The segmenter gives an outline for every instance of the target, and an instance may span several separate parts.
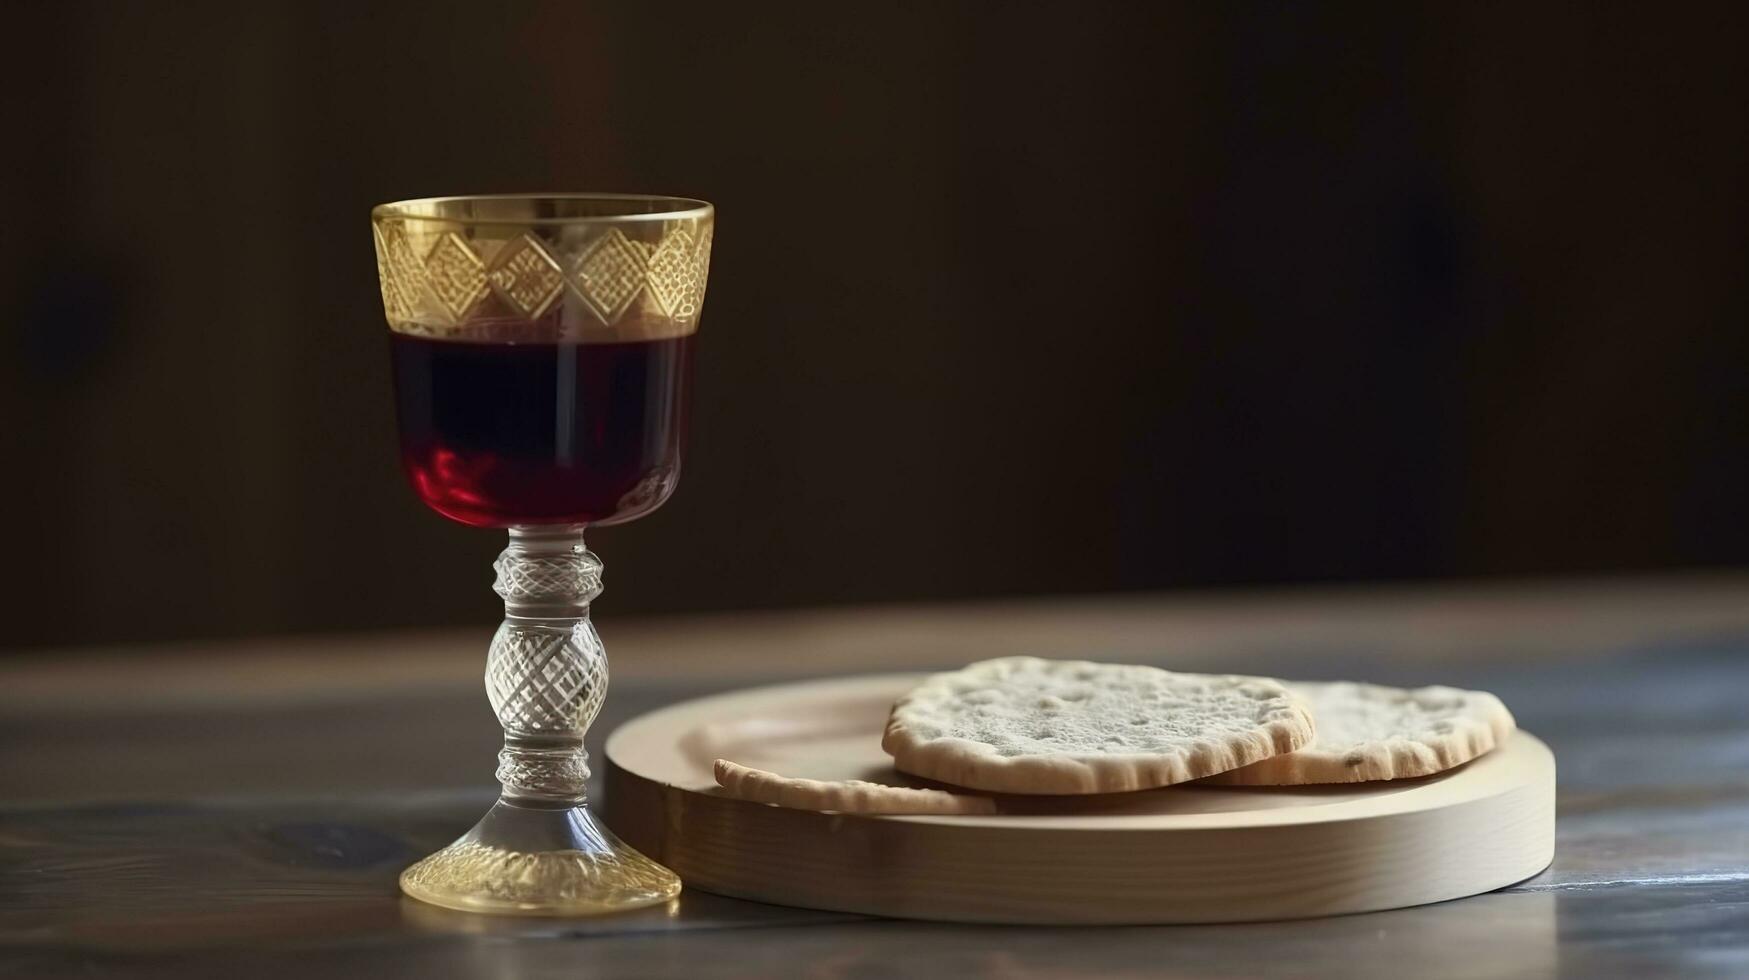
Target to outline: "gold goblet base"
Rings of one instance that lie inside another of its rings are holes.
[[[465,912],[557,916],[588,916],[658,905],[673,899],[682,890],[679,876],[627,845],[598,822],[584,805],[549,807],[500,799],[476,826],[456,842],[408,868],[400,877],[400,887],[407,896],[435,905]]]

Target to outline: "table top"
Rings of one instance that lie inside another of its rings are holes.
[[[651,976],[1346,976],[1749,976],[1749,574],[1718,573],[1645,579],[1084,598],[616,621],[608,605],[596,610],[616,675],[591,748],[623,719],[696,694],[799,677],[949,666],[997,654],[1081,655],[1183,668],[1474,686],[1493,690],[1557,753],[1560,793],[1557,855],[1550,871],[1495,893],[1423,908],[1296,922],[1110,929],[964,926],[888,920],[770,906],[690,891],[672,908],[575,921],[454,914],[400,898],[394,881],[401,867],[463,832],[490,802],[498,731],[479,686],[485,643],[495,623],[469,631],[275,639],[28,654],[0,661],[0,976],[500,977]]]

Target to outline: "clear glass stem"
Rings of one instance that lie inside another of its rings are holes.
[[[665,902],[680,891],[676,875],[622,842],[594,819],[584,803],[589,769],[582,739],[604,701],[609,676],[604,648],[589,618],[589,604],[601,593],[601,561],[584,547],[582,526],[512,527],[509,545],[495,563],[495,591],[505,600],[506,616],[491,644],[485,678],[488,697],[506,735],[497,771],[503,794],[484,819],[454,844],[407,869],[400,878],[403,891],[417,899],[461,910],[537,914],[592,914]]]

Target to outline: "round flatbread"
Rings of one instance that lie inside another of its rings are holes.
[[[1306,704],[1277,681],[1257,677],[1176,673],[1145,666],[1009,657],[974,663],[960,670],[932,676],[893,705],[882,743],[900,771],[950,784],[994,792],[1029,794],[1092,794],[1146,789],[1179,783],[1230,770],[1297,749],[1312,740],[1314,722]]]
[[[1231,785],[1285,785],[1342,783],[1417,777],[1438,773],[1470,761],[1502,744],[1515,728],[1514,719],[1502,702],[1491,693],[1438,686],[1406,689],[1352,682],[1290,682],[1288,687],[1310,702],[1318,730],[1310,746],[1213,777],[1209,782]]]
[[[955,793],[939,789],[897,787],[859,780],[824,781],[783,776],[720,759],[714,762],[715,779],[728,795],[735,798],[796,809],[825,810],[856,814],[918,815],[991,814],[996,812],[995,802],[989,797]]]

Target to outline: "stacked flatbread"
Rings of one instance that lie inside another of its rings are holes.
[[[945,785],[925,788],[791,779],[719,760],[716,779],[729,795],[783,806],[868,813],[989,813],[998,810],[989,794],[1073,795],[1136,791],[1200,780],[1231,785],[1277,785],[1354,782],[1427,776],[1461,765],[1499,746],[1514,729],[1512,715],[1492,694],[1446,687],[1403,689],[1348,682],[1300,683],[1246,676],[1181,673],[1140,666],[1008,656],[930,677],[894,704],[881,742],[899,772]]]

